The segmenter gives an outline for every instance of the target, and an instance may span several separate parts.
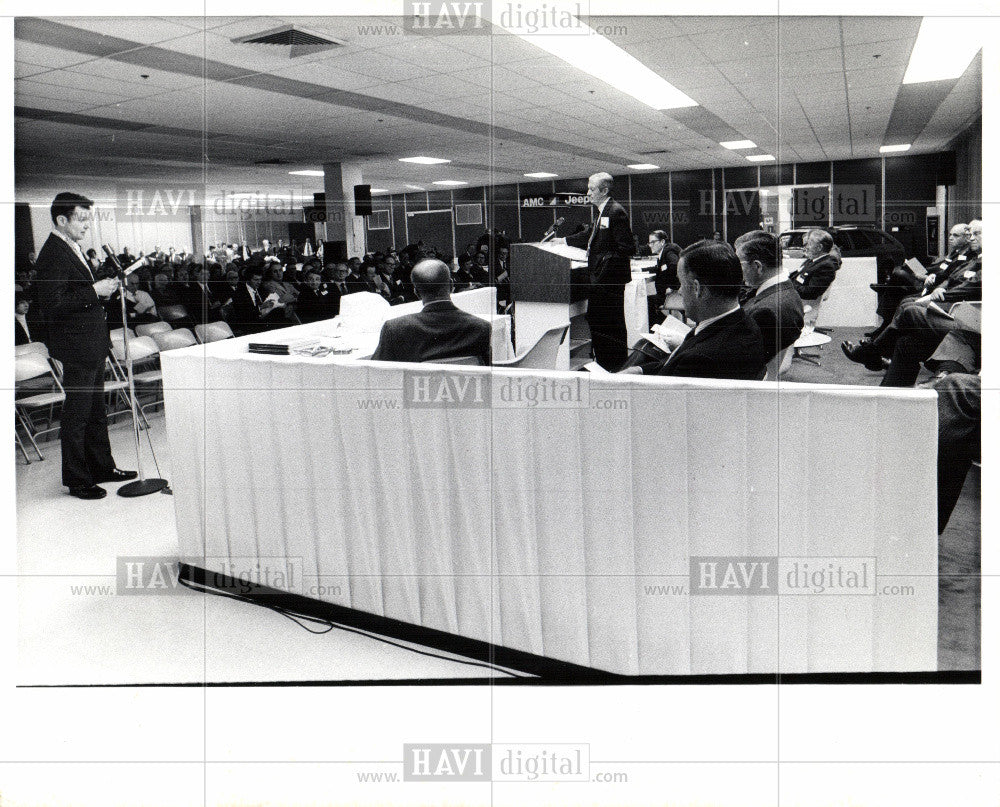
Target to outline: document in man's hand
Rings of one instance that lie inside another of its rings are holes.
[[[927,274],[927,269],[922,265],[920,261],[914,257],[905,261],[904,265],[911,269],[918,278],[924,278]]]
[[[929,310],[933,310],[946,317],[950,319],[955,319],[952,315],[940,307],[934,302],[930,302],[927,306]]]

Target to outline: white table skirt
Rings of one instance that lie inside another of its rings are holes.
[[[167,352],[162,357],[180,553],[194,563],[225,571],[221,559],[300,558],[308,597],[615,673],[652,674],[935,670],[937,642],[937,545],[935,507],[936,406],[933,392],[636,377],[369,362],[332,362],[226,354],[231,341]],[[864,557],[877,563],[878,583],[913,587],[907,596],[697,596],[654,587],[687,586],[691,556],[778,556],[814,559]],[[427,383],[491,384],[487,406],[404,407],[404,371],[419,372]],[[578,400],[556,406],[510,402],[527,389],[571,392]],[[310,593],[318,580],[327,593]]]

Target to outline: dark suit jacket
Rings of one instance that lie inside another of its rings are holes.
[[[744,306],[744,311],[754,320],[761,332],[763,345],[767,361],[793,344],[800,335],[804,324],[804,317],[802,300],[789,281],[783,281],[768,288],[748,300]]]
[[[15,319],[14,325],[15,337],[15,346],[26,344],[32,341],[27,333],[22,326],[19,320]]]
[[[259,332],[266,329],[268,325],[250,294],[245,283],[240,283],[233,296],[232,310],[229,318],[229,322],[235,334],[240,335]],[[265,295],[258,290],[259,299],[263,302]]]
[[[816,258],[804,261],[800,268],[791,274],[789,279],[803,300],[819,300],[832,283],[840,266],[840,260],[829,252]]]
[[[477,356],[484,365],[490,365],[491,343],[491,323],[459,309],[449,301],[437,301],[425,305],[421,312],[388,320],[383,324],[378,346],[371,359],[388,361],[425,362],[437,359],[461,356]]]
[[[45,321],[47,344],[51,355],[61,361],[79,364],[97,364],[104,360],[111,348],[103,304],[93,288],[94,281],[86,266],[64,240],[53,234],[48,237],[39,254],[36,263],[38,270],[37,280],[39,305]]]
[[[656,264],[654,282],[658,299],[662,301],[665,297],[667,288],[677,291],[680,285],[677,270],[681,248],[673,242],[669,242],[663,248],[658,256]]]
[[[930,283],[924,282],[925,290],[932,290],[943,284],[958,270],[963,266],[976,260],[977,255],[967,246],[964,250],[953,251],[927,268],[927,277],[934,276],[934,281]]]
[[[974,260],[955,267],[949,275],[943,286],[945,290],[943,303],[948,304],[967,300],[980,301],[982,296],[981,257],[977,256]]]
[[[192,280],[179,296],[180,301],[187,311],[189,316],[197,323],[213,322],[219,319],[219,304],[215,299],[210,287],[208,292],[204,291],[198,282]]]
[[[587,317],[589,324],[601,326],[616,325],[624,329],[624,287],[631,279],[630,258],[634,250],[634,242],[626,210],[613,199],[609,198],[603,210],[591,228],[567,237],[567,244],[587,250],[589,242],[588,267],[590,285]],[[606,226],[601,226],[604,219],[608,220]],[[591,243],[590,238],[592,230],[595,234]]]
[[[767,360],[763,346],[761,334],[756,324],[744,310],[740,309],[709,325],[696,335],[693,329],[677,349],[665,360],[650,368],[643,367],[645,375],[657,375],[746,380],[762,379],[765,373]]]
[[[296,313],[301,323],[309,323],[332,318],[339,314],[340,294],[336,289],[331,290],[321,287],[319,291],[315,291],[308,287],[303,287],[300,291],[298,300],[296,304]]]

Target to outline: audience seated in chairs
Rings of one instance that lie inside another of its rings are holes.
[[[781,249],[779,241],[773,234],[760,230],[754,230],[739,237],[735,243],[737,255],[741,263],[745,285],[750,290],[742,302],[743,310],[754,320],[761,332],[765,354],[768,361],[793,345],[800,335],[804,324],[804,313],[802,300],[781,268]]]
[[[877,313],[881,318],[881,325],[874,331],[865,335],[873,339],[878,337],[890,324],[900,305],[909,297],[918,297],[930,294],[938,288],[946,284],[954,273],[963,271],[966,264],[971,264],[977,258],[976,251],[970,243],[969,225],[960,222],[950,229],[948,244],[949,248],[945,257],[929,266],[926,277],[921,281],[908,266],[895,267],[884,282],[872,284],[871,288],[878,293]]]
[[[830,233],[821,229],[812,229],[807,233],[804,250],[806,259],[800,267],[789,276],[790,281],[803,300],[808,301],[820,300],[833,281],[842,263],[838,251],[834,252],[834,241]]]
[[[980,253],[974,262],[962,265],[961,270],[952,272],[946,281],[928,294],[908,300],[901,304],[889,326],[875,339],[863,340],[857,345],[847,341],[841,343],[842,350],[849,359],[875,371],[884,369],[883,358],[892,358],[882,382],[882,386],[908,387],[915,383],[920,369],[920,363],[930,358],[947,334],[959,329],[959,323],[946,312],[958,301],[981,301],[982,289],[981,264],[982,234],[982,221],[976,220],[970,223],[970,246]]]
[[[760,330],[754,321],[739,305],[738,299],[743,279],[740,261],[729,245],[715,240],[702,240],[682,250],[678,268],[678,274],[687,316],[698,323],[666,358],[627,368],[623,373],[638,374],[737,379],[763,379],[767,361]]]

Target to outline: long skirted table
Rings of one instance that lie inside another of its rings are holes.
[[[214,572],[293,561],[295,580],[258,579],[270,594],[290,592],[301,611],[304,603],[394,633],[463,652],[566,680],[591,673],[611,676],[935,671],[937,667],[936,405],[933,391],[639,377],[246,354],[244,338],[166,352],[162,359],[180,557],[190,569]]]

